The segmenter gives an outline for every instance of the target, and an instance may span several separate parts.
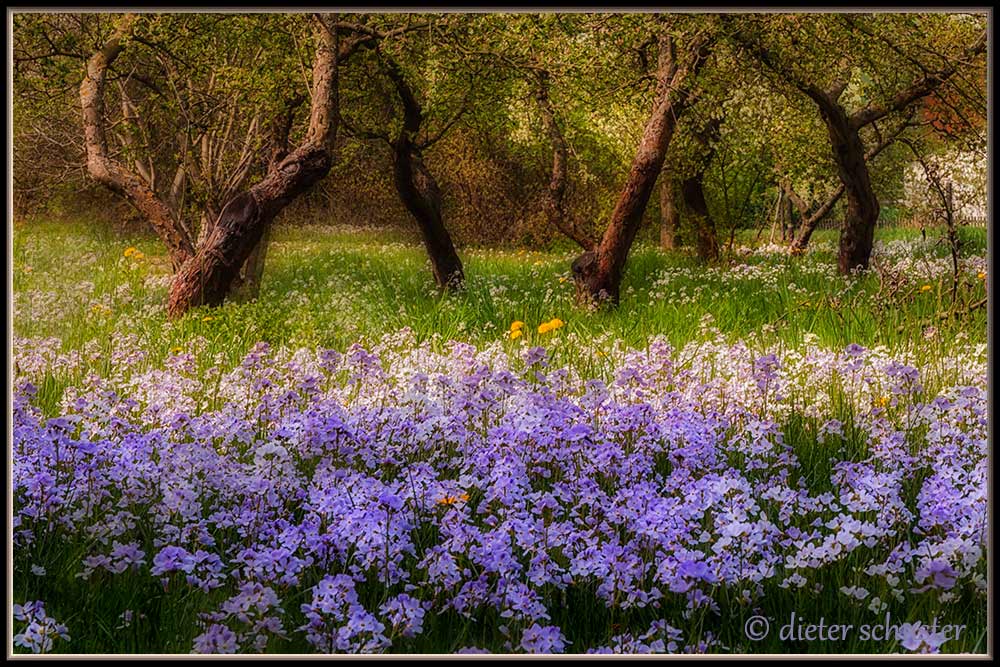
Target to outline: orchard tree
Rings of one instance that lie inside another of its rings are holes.
[[[984,17],[971,15],[929,14],[820,15],[784,14],[726,16],[733,39],[785,84],[795,88],[814,103],[822,117],[847,202],[838,255],[838,267],[843,274],[869,265],[880,207],[869,170],[870,152],[881,143],[873,134],[887,135],[879,124],[897,126],[899,115],[907,116],[920,101],[946,85],[983,66],[986,43]]]
[[[348,120],[348,111],[343,112],[345,129],[354,137],[381,142],[391,153],[393,182],[399,198],[416,223],[431,264],[436,286],[443,291],[454,291],[464,286],[464,268],[443,218],[443,198],[438,182],[426,164],[425,153],[454,127],[469,110],[475,75],[463,62],[454,60],[442,47],[448,40],[440,35],[464,31],[465,16],[453,15],[441,18],[406,15],[402,17],[378,17],[378,21],[354,22],[344,21],[336,24],[338,29],[370,39],[369,63],[375,71],[365,69],[366,89],[373,90],[372,76],[382,76],[389,83],[375,99],[366,99],[360,120]]]
[[[166,244],[175,271],[192,256],[195,248],[209,235],[223,205],[252,180],[260,178],[277,155],[274,148],[290,130],[288,123],[264,122],[266,117],[281,117],[301,99],[283,54],[291,42],[287,28],[293,22],[287,17],[193,14],[130,15],[93,19],[99,27],[111,26],[111,38],[100,38],[102,46],[86,58],[86,72],[79,88],[87,169],[91,177],[136,206]],[[263,262],[258,260],[252,281],[255,285]]]
[[[608,303],[617,304],[623,272],[630,249],[641,224],[645,209],[663,165],[666,154],[680,118],[695,99],[698,74],[711,53],[714,30],[708,17],[666,16],[651,17],[647,32],[638,43],[656,45],[655,92],[652,106],[623,188],[600,241],[594,249],[584,252],[571,264],[579,302],[593,304]]]
[[[181,153],[197,142],[202,150],[198,167],[189,169],[188,175],[201,174],[204,180],[219,172],[214,165],[223,157],[236,160],[235,175],[227,179],[231,193],[233,182],[245,184],[245,188],[228,197],[218,214],[205,216],[210,226],[196,243],[186,226],[171,213],[167,197],[163,197],[140,175],[110,154],[106,134],[105,92],[110,69],[125,48],[144,41],[163,51],[170,47],[147,36],[139,16],[131,14],[116,18],[111,35],[87,61],[86,74],[80,88],[88,169],[94,178],[120,194],[144,214],[166,244],[176,271],[168,300],[168,314],[176,317],[199,305],[218,305],[229,295],[239,273],[273,221],[285,206],[320,180],[331,168],[338,118],[338,64],[373,40],[369,35],[355,35],[340,41],[332,16],[302,15],[294,18],[310,27],[313,39],[309,122],[304,136],[293,150],[286,150],[296,95],[286,96],[287,86],[276,86],[274,100],[261,111],[254,111],[246,127],[254,129],[261,126],[266,111],[269,116],[266,141],[255,141],[249,128],[243,142],[250,147],[243,151],[233,151],[228,140],[238,119],[248,117],[238,109],[224,117],[221,136],[209,133],[209,125],[202,120],[194,107],[183,103],[198,96],[175,94],[179,115],[188,114],[189,126],[201,131],[198,142],[178,141]],[[263,148],[271,161],[264,176],[252,184],[240,173],[247,157]],[[165,64],[169,84],[178,85],[182,82],[177,70]],[[217,155],[211,155],[215,137],[223,144]],[[171,60],[184,61],[183,56],[171,55]],[[212,69],[212,77],[226,68]],[[186,167],[195,160],[181,160]]]

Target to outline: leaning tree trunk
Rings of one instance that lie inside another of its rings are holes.
[[[650,117],[646,124],[626,181],[600,243],[594,250],[583,253],[572,264],[578,302],[586,304],[619,303],[621,279],[628,254],[637,232],[656,181],[661,172],[667,149],[675,131],[677,119],[690,101],[687,89],[707,55],[708,47],[707,40],[699,38],[690,50],[687,62],[680,66],[676,62],[672,37],[662,37],[657,67],[657,91]]]
[[[79,89],[82,107],[87,170],[93,178],[124,198],[144,216],[167,247],[172,267],[176,270],[194,254],[194,248],[192,242],[181,222],[175,218],[170,208],[143,178],[127,169],[108,155],[104,126],[105,122],[104,87],[107,70],[123,50],[123,40],[131,33],[137,16],[129,13],[120,20],[111,39],[87,61],[85,76]]]
[[[465,282],[463,266],[448,232],[444,225],[441,213],[441,195],[437,183],[424,164],[422,156],[407,138],[401,136],[394,147],[394,182],[401,201],[414,218],[420,230],[423,242],[431,262],[436,285],[442,290],[452,290],[461,288]]]
[[[464,269],[451,238],[443,222],[441,193],[436,181],[425,165],[417,137],[424,119],[421,107],[397,63],[386,56],[387,73],[394,84],[403,107],[403,122],[398,135],[392,145],[394,183],[401,201],[416,221],[431,263],[436,284],[440,290],[456,290],[464,286]]]
[[[704,192],[703,181],[703,173],[698,173],[682,181],[681,190],[687,212],[691,220],[695,232],[696,248],[699,258],[706,262],[713,262],[718,260],[720,252],[715,222],[710,214]]]
[[[336,36],[317,15],[314,32],[317,44],[313,70],[312,104],[309,128],[304,142],[273,168],[264,179],[245,192],[233,197],[226,205],[194,257],[185,263],[174,279],[168,302],[168,315],[176,317],[199,305],[218,305],[224,300],[244,263],[261,240],[266,229],[285,206],[324,177],[332,165],[332,148],[337,129],[338,77],[337,66],[338,60]]]
[[[231,199],[223,210],[210,233],[191,260],[185,263],[173,280],[168,303],[168,313],[175,318],[200,305],[220,305],[228,294],[241,267],[261,240],[267,227],[287,204],[311,187],[329,172],[332,162],[330,151],[324,146],[306,143],[288,156],[274,173],[247,191]]]
[[[667,174],[662,174],[659,193],[660,197],[661,222],[660,227],[660,248],[666,250],[674,249],[678,243],[677,234],[680,219],[679,208],[675,202],[676,196],[674,184]]]

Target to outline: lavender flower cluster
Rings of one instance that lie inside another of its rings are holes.
[[[236,368],[199,369],[187,351],[171,355],[163,368],[115,367],[66,388],[58,417],[46,418],[37,404],[35,389],[55,358],[21,359],[13,400],[14,549],[30,552],[39,541],[88,539],[94,549],[79,563],[78,577],[152,576],[165,588],[186,587],[204,600],[226,598],[198,614],[194,652],[264,651],[271,642],[302,636],[319,652],[384,652],[422,634],[432,616],[452,612],[468,619],[496,618],[506,652],[673,652],[724,649],[711,635],[683,636],[694,616],[720,614],[720,591],[750,609],[758,609],[768,588],[821,591],[837,568],[844,603],[885,608],[867,589],[885,590],[895,601],[951,603],[965,590],[985,601],[988,449],[985,351],[979,348],[939,362],[932,373],[882,349],[757,349],[713,339],[675,349],[658,337],[641,349],[611,351],[608,378],[587,377],[554,363],[548,350],[534,346],[511,354],[499,343],[479,349],[459,342],[436,351],[403,330],[368,349],[274,351],[261,342]],[[651,609],[662,617],[647,627],[609,633],[606,646],[577,646],[551,616],[570,591],[584,591],[611,610]],[[18,608],[30,625],[18,644],[49,651],[52,636],[69,637],[35,601]],[[814,425],[814,438],[804,445],[787,442],[783,426],[794,414]],[[803,455],[830,460],[826,480],[806,475]]]

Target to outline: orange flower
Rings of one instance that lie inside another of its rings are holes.
[[[451,505],[455,504],[460,501],[468,501],[469,497],[467,493],[463,493],[458,496],[445,496],[438,501],[438,505]]]

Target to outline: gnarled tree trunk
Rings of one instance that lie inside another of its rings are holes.
[[[123,40],[132,32],[137,15],[129,14],[120,19],[112,36],[107,43],[88,60],[85,75],[80,88],[87,170],[93,178],[124,198],[144,216],[167,247],[172,267],[176,270],[194,254],[194,246],[183,225],[174,217],[170,208],[141,176],[130,171],[108,155],[104,126],[105,121],[104,88],[107,70],[123,50]]]
[[[658,83],[654,104],[624,186],[600,243],[596,248],[579,256],[572,264],[578,302],[587,304],[618,303],[620,284],[626,260],[657,178],[661,172],[666,152],[675,130],[677,119],[689,102],[689,88],[708,53],[708,40],[698,36],[682,64],[675,58],[673,37],[661,36],[657,70]]]
[[[304,142],[276,165],[263,180],[228,202],[194,257],[187,261],[174,278],[168,302],[168,313],[173,317],[180,316],[194,306],[220,304],[229,292],[239,270],[263,236],[268,226],[287,204],[311,187],[327,174],[332,164],[332,144],[337,132],[338,72],[337,38],[335,34],[316,16],[314,31],[317,46],[314,60],[310,125]]]
[[[237,279],[237,284],[233,291],[233,297],[240,301],[249,301],[258,297],[264,270],[271,230],[269,224],[244,264]],[[269,169],[274,169],[287,155],[289,148],[289,138],[294,121],[295,111],[306,100],[303,95],[297,94],[286,100],[284,113],[273,121],[270,130],[270,144]]]
[[[403,108],[403,123],[398,135],[392,143],[394,183],[401,201],[414,218],[420,230],[423,242],[431,262],[436,285],[443,290],[453,290],[461,288],[464,283],[464,269],[451,238],[443,222],[441,210],[441,194],[436,181],[425,165],[420,146],[416,139],[424,118],[421,107],[396,62],[386,57],[387,72],[395,87]]]

